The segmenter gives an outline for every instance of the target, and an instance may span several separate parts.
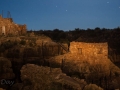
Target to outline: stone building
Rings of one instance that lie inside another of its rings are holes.
[[[108,58],[108,44],[106,43],[92,43],[78,42],[71,42],[70,44],[70,48],[69,48],[71,53],[73,54],[77,54],[85,56],[102,56],[100,55],[104,56],[107,56]]]
[[[19,25],[15,23],[14,23],[12,18],[3,18],[0,14],[0,35],[21,35],[26,33],[26,25],[25,24],[23,25]]]

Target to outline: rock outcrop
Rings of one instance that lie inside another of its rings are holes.
[[[64,88],[64,90],[68,89],[66,88],[76,90],[81,90],[85,86],[88,84],[83,80],[81,78],[81,80],[77,78],[72,78],[63,73],[62,72],[60,68],[54,68],[39,66],[32,64],[28,64],[24,65],[21,69],[21,78],[23,82],[24,86],[23,84],[23,88],[32,87],[28,90],[34,90],[38,89],[43,90],[51,88],[55,89],[56,87],[56,90],[59,88],[62,88],[60,89]],[[26,84],[24,83],[27,82]]]
[[[120,75],[120,68],[119,68],[110,61],[110,59],[108,59],[108,55],[107,54],[108,50],[107,47],[108,49],[107,43],[87,43],[75,42],[71,42],[70,47],[70,52],[66,54],[53,57],[48,60],[52,68],[52,66],[55,66],[55,68],[57,64],[57,67],[61,67],[64,72],[66,73],[70,73],[75,74],[72,72],[77,72],[79,76],[79,77],[84,78],[87,80],[90,80],[91,83],[93,79],[94,81],[95,79],[95,82],[103,83],[102,82],[98,80],[108,77],[106,78],[116,77],[116,73],[119,77]],[[102,50],[99,49],[103,48],[102,49]],[[109,80],[111,79],[107,79]],[[112,81],[108,81],[110,82]],[[84,76],[81,76],[82,75]],[[99,81],[96,81],[97,80]]]

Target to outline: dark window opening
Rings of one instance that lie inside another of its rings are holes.
[[[2,35],[5,35],[5,33],[2,33]]]
[[[81,54],[82,54],[82,48],[78,48],[78,53]]]
[[[98,52],[98,54],[102,54],[102,50],[103,51],[101,47]]]

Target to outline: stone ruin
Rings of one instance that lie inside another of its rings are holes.
[[[98,78],[106,76],[107,77],[111,76],[112,77],[116,77],[116,72],[119,76],[120,74],[120,68],[119,68],[115,65],[111,61],[108,57],[108,46],[107,42],[103,43],[92,43],[80,42],[76,42],[72,41],[74,42],[70,42],[69,53],[67,53],[63,55],[56,56],[49,59],[50,64],[51,66],[55,65],[59,65],[57,66],[62,68],[61,69],[66,73],[73,72],[78,72],[84,74],[86,80],[88,80],[88,78],[94,77],[94,79],[99,80]],[[115,85],[119,84],[119,80],[117,78],[116,81]],[[111,84],[109,84],[114,86],[112,82],[110,80]]]
[[[71,54],[75,54],[85,56],[98,56],[102,55],[103,57],[107,57],[108,55],[108,44],[106,43],[92,43],[78,42],[71,42],[70,44],[70,48],[69,49]]]
[[[80,42],[76,42],[72,41],[74,42],[70,42],[69,53],[67,53],[61,56],[57,56],[54,58],[58,59],[57,61],[61,62],[62,59],[65,59],[67,61],[73,61],[78,63],[79,62],[86,61],[92,64],[99,63],[99,64],[104,62],[105,64],[106,60],[107,58],[108,60],[108,44],[106,43],[90,43]],[[103,60],[102,62],[100,61]]]
[[[26,30],[26,25],[25,24],[23,25],[19,25],[15,23],[14,23],[12,18],[3,18],[0,14],[0,35],[20,35],[25,34],[27,29]]]
[[[108,45],[105,41],[105,43],[93,43],[77,42],[70,42],[69,53],[63,54],[65,55],[60,55],[50,58],[49,61],[51,63],[59,63],[57,64],[62,65],[64,60],[64,64],[66,67],[68,63],[69,64],[71,65],[68,65],[70,70],[71,67],[71,70],[80,72],[82,71],[77,69],[80,69],[82,66],[82,68],[86,68],[86,65],[89,69],[89,67],[93,66],[97,65],[96,66],[100,65],[101,69],[104,68],[103,71],[105,71],[107,76],[108,74],[109,76],[109,72],[110,68],[114,68],[113,67],[115,68],[111,71],[113,72],[117,72],[120,73],[120,69],[112,63],[108,57]],[[88,71],[90,70],[86,69],[88,73],[90,72]]]

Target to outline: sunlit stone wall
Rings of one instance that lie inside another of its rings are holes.
[[[73,54],[77,54],[85,56],[95,56],[99,55],[102,56],[100,55],[107,56],[108,56],[108,44],[106,43],[92,43],[78,42],[71,42],[70,45],[70,52]]]
[[[23,25],[19,25],[14,23],[12,19],[13,18],[3,18],[0,14],[0,35],[4,34],[5,35],[10,35],[8,34],[15,35],[21,35],[26,33],[27,29],[26,30],[26,25],[25,24]]]

